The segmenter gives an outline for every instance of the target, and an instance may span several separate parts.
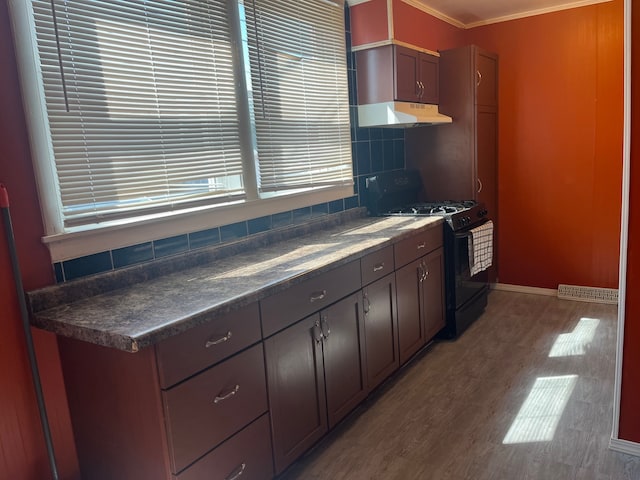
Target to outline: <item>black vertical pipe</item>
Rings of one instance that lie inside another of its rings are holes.
[[[9,200],[8,193],[4,185],[0,184],[0,208],[5,226],[5,230],[12,266],[17,297],[19,301],[20,312],[24,331],[33,383],[37,399],[38,407],[50,465],[53,480],[59,480],[52,440],[40,379],[32,336],[29,321],[21,274],[19,266],[9,207]]]

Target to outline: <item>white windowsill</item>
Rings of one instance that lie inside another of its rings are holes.
[[[199,231],[296,209],[354,196],[353,187],[336,187],[301,194],[282,196],[225,206],[217,206],[188,213],[180,212],[138,222],[106,226],[88,230],[45,236],[43,241],[49,249],[52,262],[59,262],[92,254],[183,234]]]

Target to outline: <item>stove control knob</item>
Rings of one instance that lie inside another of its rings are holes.
[[[478,216],[481,217],[483,217],[487,215],[488,213],[489,212],[485,209],[484,209],[479,212],[478,211]]]

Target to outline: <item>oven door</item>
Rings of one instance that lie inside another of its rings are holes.
[[[480,272],[473,276],[470,275],[469,254],[469,244],[471,240],[471,234],[470,229],[483,224],[480,223],[461,231],[455,232],[453,241],[455,281],[455,308],[456,310],[462,306],[476,295],[488,288],[488,274],[487,270]]]

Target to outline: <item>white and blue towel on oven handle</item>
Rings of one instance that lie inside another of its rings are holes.
[[[479,226],[474,228],[469,231],[469,243],[468,241],[470,275],[472,276],[488,268],[492,265],[493,253],[493,233],[494,229],[493,222],[490,220]]]

